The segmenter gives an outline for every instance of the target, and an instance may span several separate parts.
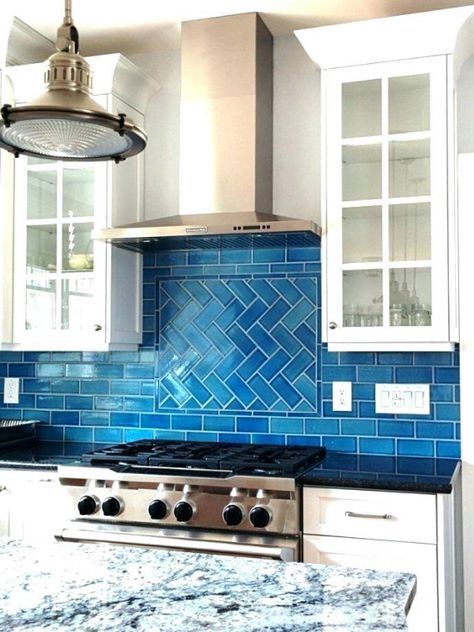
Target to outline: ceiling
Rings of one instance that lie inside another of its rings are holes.
[[[473,1],[451,0],[170,0],[166,2],[161,0],[72,0],[72,15],[80,36],[81,53],[85,55],[119,52],[126,55],[179,48],[180,23],[184,21],[230,14],[252,12],[259,12],[274,36],[291,33],[295,29],[388,16],[462,6],[473,5]],[[48,38],[54,41],[64,13],[64,0],[14,0],[13,11],[15,15]]]

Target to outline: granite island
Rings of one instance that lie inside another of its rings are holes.
[[[16,631],[123,632],[197,632],[201,630],[233,632],[275,632],[336,631],[353,632],[406,630],[405,616],[415,592],[416,580],[414,575],[351,569],[341,567],[268,561],[102,544],[56,543],[30,545],[18,540],[0,539],[0,566],[2,573],[0,592],[0,629]]]

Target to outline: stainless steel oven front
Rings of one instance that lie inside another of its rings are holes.
[[[231,475],[227,472],[185,473],[173,469],[128,467],[123,472],[118,468],[86,466],[60,466],[58,471],[64,502],[68,503],[70,518],[57,530],[56,537],[61,540],[99,542],[156,547],[168,549],[290,561],[301,560],[300,491],[293,478]]]

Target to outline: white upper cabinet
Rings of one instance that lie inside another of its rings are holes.
[[[92,239],[92,229],[140,221],[143,216],[143,153],[118,164],[111,162],[64,162],[24,157],[14,159],[4,153],[2,157],[12,173],[11,212],[9,220],[4,220],[6,277],[4,294],[10,299],[4,302],[12,311],[4,312],[2,349],[52,350],[102,350],[135,348],[141,342],[141,256]],[[139,126],[143,126],[146,102],[157,89],[156,84],[120,54],[87,58],[94,72],[94,98],[110,111],[123,112]],[[41,91],[42,72],[40,63],[28,66],[8,67],[5,72],[9,80],[10,97],[16,103],[26,102]]]
[[[448,349],[458,340],[457,321],[456,239],[454,97],[455,46],[459,31],[473,7],[304,30],[297,33],[308,52],[321,67],[322,121],[322,171],[325,180],[322,185],[323,249],[323,336],[331,350]]]

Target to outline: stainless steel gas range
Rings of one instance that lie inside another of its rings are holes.
[[[300,475],[324,457],[325,451],[322,447],[279,446],[155,440],[141,440],[99,449],[83,455],[79,466],[59,465],[59,481],[70,504],[72,519],[62,526],[56,537],[63,540],[109,542],[206,552],[296,561],[300,560],[301,522],[301,491],[297,481]]]

